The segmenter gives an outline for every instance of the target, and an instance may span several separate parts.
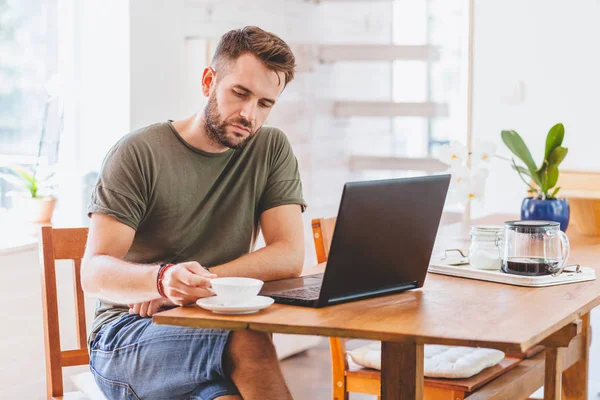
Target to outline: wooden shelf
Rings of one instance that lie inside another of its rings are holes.
[[[440,172],[448,169],[448,165],[436,159],[430,158],[396,157],[364,156],[356,155],[350,157],[349,164],[351,170],[398,170],[421,171],[431,173]]]
[[[412,116],[429,118],[436,117],[444,117],[448,116],[448,105],[443,103],[421,102],[409,103],[389,102],[339,101],[333,104],[333,112],[334,116],[339,117],[365,116],[368,117],[391,117]]]
[[[434,47],[422,45],[415,46],[405,45],[382,45],[374,44],[372,45],[319,45],[317,49],[317,57],[321,63],[330,63],[338,61],[391,61],[402,60],[435,61],[439,59],[439,51]]]

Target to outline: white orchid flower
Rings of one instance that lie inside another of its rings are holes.
[[[439,155],[438,159],[446,164],[451,166],[464,163],[467,161],[468,153],[468,149],[463,145],[460,142],[454,141],[447,145],[440,147]]]
[[[450,190],[458,187],[467,184],[470,179],[472,174],[470,169],[463,165],[456,164],[451,166],[451,168],[447,171],[451,176]]]
[[[480,168],[473,170],[463,166],[457,166],[450,169],[449,171],[452,175],[450,187],[448,193],[448,203],[465,205],[471,201],[482,201],[485,191],[485,183],[488,176],[488,170]]]
[[[477,163],[484,162],[488,162],[492,160],[490,159],[496,155],[496,146],[494,143],[486,141],[476,141],[473,150],[473,156],[472,160]]]
[[[460,190],[462,191],[461,196],[465,202],[472,201],[482,201],[485,193],[485,185],[487,178],[489,174],[486,169],[478,169],[471,171],[470,177],[466,180],[465,184],[461,186]]]

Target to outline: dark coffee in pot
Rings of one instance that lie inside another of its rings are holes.
[[[533,276],[550,275],[554,269],[559,265],[559,261],[554,259],[519,257],[511,258],[503,262],[502,269],[504,272],[514,274],[528,276]]]

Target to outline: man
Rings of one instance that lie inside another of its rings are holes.
[[[287,44],[277,37],[255,26],[229,32],[221,38],[210,67],[203,71],[202,92],[209,100],[204,110],[182,121],[155,124],[127,135],[112,148],[106,157],[88,209],[91,218],[88,241],[82,267],[83,290],[100,299],[90,339],[90,367],[98,385],[109,399],[290,399],[272,343],[266,334],[248,331],[229,331],[153,325],[150,316],[163,306],[192,304],[199,298],[209,296],[210,277],[245,276],[268,280],[299,276],[302,268],[304,249],[301,213],[305,207],[296,159],[284,134],[275,128],[262,126],[285,86],[293,79],[295,59]],[[267,246],[251,253],[260,228]]]

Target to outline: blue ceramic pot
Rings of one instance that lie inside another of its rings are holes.
[[[570,215],[570,207],[567,199],[539,200],[535,198],[524,198],[521,207],[521,220],[543,220],[559,222],[560,224],[560,228],[564,233],[568,226]]]

